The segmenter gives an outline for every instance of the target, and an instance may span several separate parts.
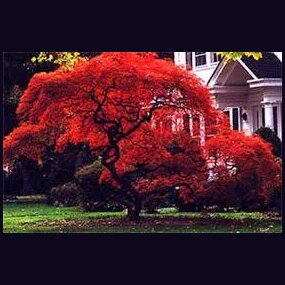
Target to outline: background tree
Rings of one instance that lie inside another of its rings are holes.
[[[31,58],[38,53],[22,53],[4,53],[3,58],[3,66],[4,76],[3,80],[4,86],[4,96],[3,100],[4,108],[4,135],[8,134],[17,126],[16,110],[23,92],[27,87],[29,81],[33,75],[39,72],[46,71],[52,71],[56,69],[57,65],[53,63],[46,62],[41,65],[35,65],[31,62]]]
[[[219,54],[226,57],[230,60],[236,60],[240,59],[244,56],[248,57],[252,57],[256,60],[258,60],[263,57],[262,52],[216,52]]]
[[[65,70],[68,71],[72,70],[74,66],[78,61],[83,60],[88,60],[91,58],[100,54],[100,52],[41,52],[37,55],[31,58],[31,62],[36,63],[53,63],[60,66],[61,67]]]

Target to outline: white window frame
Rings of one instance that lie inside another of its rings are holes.
[[[219,57],[219,56],[218,54],[217,56],[215,52],[210,52],[210,59],[211,65],[214,65],[219,63],[221,59],[221,58],[217,60],[219,61],[214,61],[215,54],[216,56]]]
[[[238,131],[241,131],[241,107],[237,107],[239,106],[235,107],[229,107],[224,109],[223,111],[225,112],[229,112],[230,116],[230,121],[231,129],[233,129],[233,111],[234,109],[238,109]]]
[[[208,66],[208,59],[207,52],[204,52],[204,54],[196,55],[197,52],[194,52],[193,59],[193,66],[195,69],[199,69],[204,68]],[[201,57],[204,56],[206,57],[206,64],[201,65],[197,65],[196,62],[197,57]]]

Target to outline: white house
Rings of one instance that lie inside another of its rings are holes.
[[[233,129],[241,131],[249,135],[262,126],[270,127],[282,139],[282,52],[270,53],[264,53],[263,58],[257,61],[252,58],[243,58],[240,60],[227,62],[226,58],[222,59],[213,52],[175,52],[173,53],[161,53],[162,56],[172,57],[177,64],[186,68],[190,67],[197,76],[199,76],[210,89],[215,106],[225,112],[229,117]]]

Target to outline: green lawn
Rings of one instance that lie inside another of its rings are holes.
[[[43,204],[5,204],[3,212],[3,233],[82,233],[86,232],[95,233],[282,233],[281,218],[274,215],[263,214],[255,212],[251,213],[239,212],[241,213],[180,213],[175,209],[161,209],[158,214],[142,214],[142,220],[140,224],[131,223],[127,221],[123,212],[97,212],[89,213],[83,212],[75,207],[55,207]]]

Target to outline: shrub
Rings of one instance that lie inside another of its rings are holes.
[[[104,201],[98,202],[94,201],[90,201],[89,206],[89,208],[86,207],[86,203],[85,205],[81,205],[81,208],[86,211],[91,211],[108,212],[119,212],[124,210],[124,207],[118,203],[114,201]]]
[[[264,210],[273,212],[277,212],[281,214],[282,195],[282,190],[281,187],[277,187],[270,190],[270,196],[268,200],[265,204],[264,206]]]
[[[270,145],[259,137],[257,136],[250,137],[238,132],[233,131],[211,138],[207,143],[207,148],[209,159],[209,168],[212,172],[206,197],[207,204],[217,204],[222,206],[237,207],[241,210],[255,210],[262,209],[265,203],[270,197],[270,191],[276,187],[280,187],[281,183],[281,165],[274,156]]]
[[[76,184],[80,192],[80,195],[78,200],[78,204],[83,210],[88,211],[122,211],[123,207],[118,203],[111,199],[114,193],[114,191],[109,185],[105,184],[99,184],[99,179],[103,169],[100,158],[88,165],[78,170],[75,174],[75,178]]]
[[[171,188],[169,189],[165,189],[162,194],[158,195],[159,190],[155,192],[144,196],[142,206],[146,213],[156,213],[158,208],[164,208],[175,207],[176,201],[176,199],[178,195],[178,190],[176,190]]]
[[[85,166],[81,168],[75,173],[75,177],[77,184],[78,184],[83,188],[93,188],[94,185],[99,184],[99,178],[103,170],[103,167],[99,158],[98,160],[96,160],[92,163]]]
[[[231,208],[235,208],[239,210],[248,211],[260,210],[263,206],[265,201],[264,197],[258,188],[248,186],[244,184],[241,184],[234,179],[228,179],[223,181],[214,181],[210,183],[208,188],[205,192],[204,197],[204,202],[207,207],[211,207],[215,206],[218,210],[222,211]]]
[[[270,211],[275,211],[281,214],[282,196],[282,185],[281,180],[280,183],[274,187],[271,188],[269,192],[268,199],[265,204],[265,210]],[[279,165],[280,163],[281,169],[282,167],[282,162],[281,158],[277,158],[276,160]],[[281,174],[280,176],[280,180],[282,179]]]
[[[54,187],[51,189],[49,197],[49,202],[54,205],[69,206],[74,206],[78,205],[80,195],[80,191],[79,191],[77,186],[73,183],[70,182],[65,184]]]
[[[272,145],[272,151],[274,155],[278,157],[282,157],[282,143],[280,139],[276,134],[274,131],[269,128],[265,127],[261,127],[254,133],[259,136],[265,141]]]
[[[77,168],[82,167],[87,164],[92,160],[92,156],[88,145],[84,144],[79,144],[75,145],[70,144],[66,148],[62,153],[56,152],[54,146],[51,146],[46,149],[42,159],[42,174],[45,179],[45,188],[48,192],[52,188],[62,184],[67,183],[73,180]]]

